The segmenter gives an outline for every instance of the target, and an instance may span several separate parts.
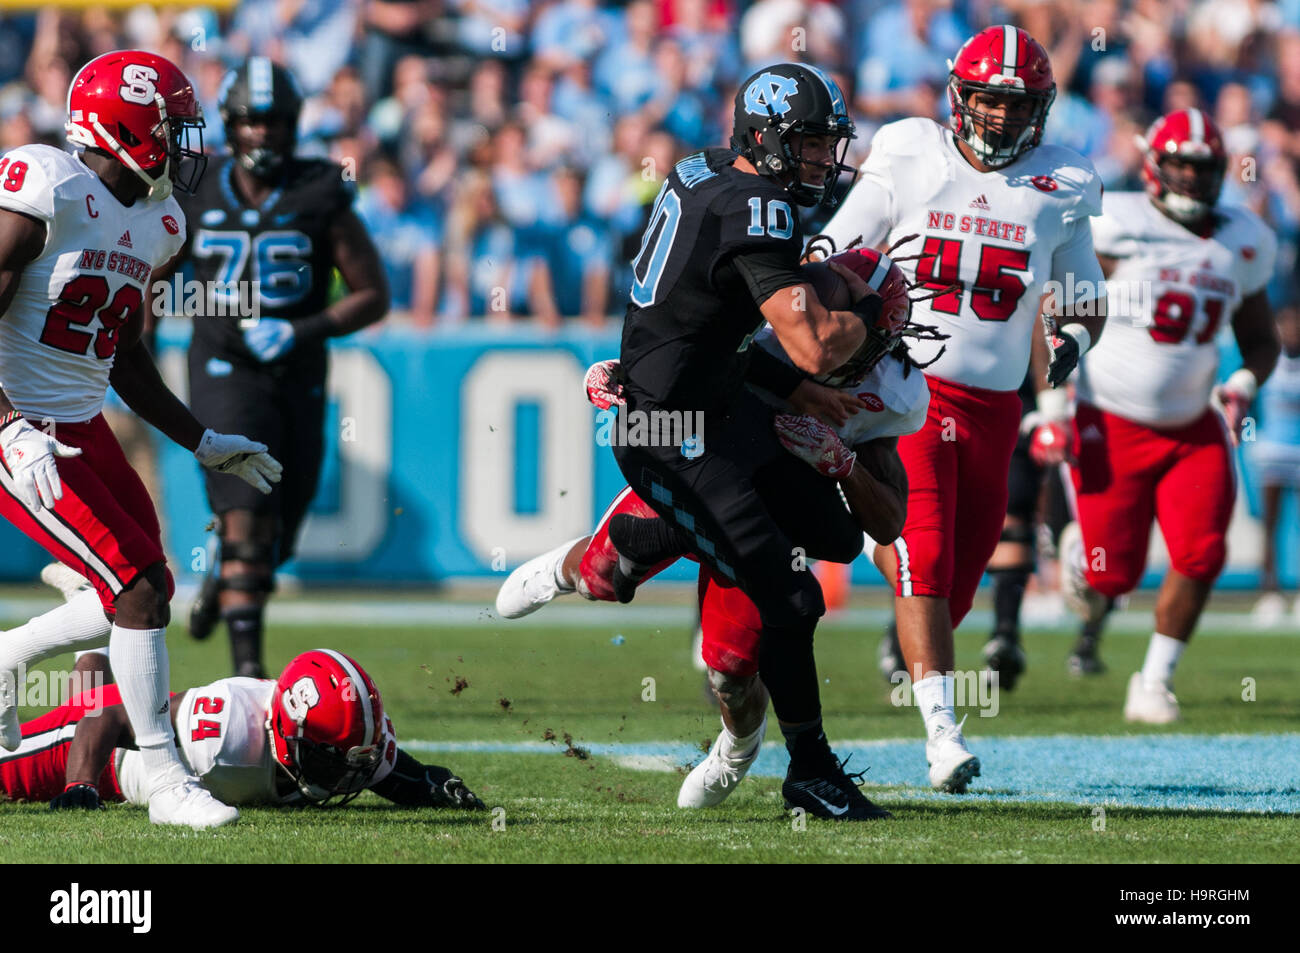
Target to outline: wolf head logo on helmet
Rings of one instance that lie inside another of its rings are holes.
[[[295,782],[305,799],[320,806],[338,797],[345,804],[368,786],[382,762],[388,740],[387,721],[378,689],[365,671],[349,657],[333,650],[312,650],[293,659],[278,678],[266,724],[277,762]]]
[[[303,95],[291,73],[268,58],[252,56],[224,77],[218,96],[219,111],[231,149],[245,169],[264,181],[273,178],[293,154]],[[248,127],[262,124],[265,128],[259,132]]]
[[[1198,221],[1206,216],[1218,201],[1227,167],[1227,154],[1220,131],[1212,119],[1200,110],[1192,108],[1174,111],[1157,119],[1137,141],[1144,154],[1142,174],[1146,190],[1153,200],[1178,221],[1186,223]]]
[[[855,128],[842,93],[835,81],[815,67],[789,63],[770,66],[750,76],[740,85],[735,102],[732,147],[752,163],[759,173],[780,180],[800,206],[835,206],[835,185],[844,171],[855,177],[857,172],[843,162],[849,141],[856,138]],[[830,140],[824,152],[806,139],[823,136]]]
[[[75,75],[68,92],[66,132],[69,142],[108,153],[134,172],[147,188],[147,200],[160,202],[170,196],[174,188],[193,193],[206,165],[202,142],[203,116],[191,84],[182,71],[165,58],[152,53],[131,50],[106,53],[90,61]]]
[[[1023,30],[1009,25],[989,27],[968,39],[950,63],[949,94],[953,132],[970,147],[984,164],[995,169],[1008,165],[1040,142],[1049,110],[1055,98],[1056,89],[1049,58],[1041,45]],[[993,99],[971,106],[971,100],[982,95]],[[1001,100],[1001,109],[993,105],[994,100]]]

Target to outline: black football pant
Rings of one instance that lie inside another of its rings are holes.
[[[705,417],[702,454],[689,458],[676,446],[614,446],[615,457],[625,478],[639,496],[685,535],[691,553],[725,577],[735,581],[757,606],[764,625],[760,671],[781,721],[806,723],[820,714],[812,637],[816,622],[826,611],[821,590],[806,560],[820,558],[849,563],[863,550],[862,534],[843,503],[836,484],[784,450],[771,428],[773,411],[748,392],[733,413]],[[641,410],[630,401],[627,411]]]

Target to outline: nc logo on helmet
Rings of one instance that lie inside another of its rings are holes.
[[[763,116],[773,115],[784,116],[792,107],[787,98],[798,93],[798,83],[795,78],[784,76],[770,72],[765,72],[750,84],[745,93],[744,100],[747,113]]]
[[[303,676],[282,694],[282,704],[293,721],[300,724],[304,721],[310,709],[317,705],[320,701],[320,693],[313,679],[309,676]]]

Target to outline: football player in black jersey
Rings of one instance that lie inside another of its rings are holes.
[[[735,104],[734,149],[710,148],[678,162],[659,193],[633,266],[633,286],[622,338],[621,361],[628,427],[612,443],[617,463],[632,488],[663,517],[658,521],[622,514],[612,517],[608,535],[620,554],[614,589],[620,599],[654,562],[689,551],[724,579],[736,582],[758,607],[763,624],[758,671],[772,699],[792,759],[782,791],[788,805],[821,817],[858,820],[888,815],[863,796],[832,753],[823,730],[812,634],[825,606],[818,583],[755,489],[776,466],[790,498],[811,500],[837,492],[834,484],[786,453],[774,434],[771,410],[743,386],[760,369],[767,389],[786,397],[809,375],[830,372],[859,350],[881,306],[858,275],[832,263],[848,286],[854,310],[828,311],[799,268],[804,238],[794,204],[812,208],[830,200],[854,126],[838,86],[819,70],[800,64],[781,64],[758,71],[741,85]],[[796,367],[763,362],[749,342],[767,321]],[[677,414],[694,425],[678,446],[657,438],[654,423]]]
[[[284,479],[269,497],[242,491],[240,482],[218,473],[205,481],[209,503],[219,519],[220,563],[211,569],[190,614],[190,632],[197,638],[207,637],[222,618],[230,633],[235,675],[262,677],[263,611],[273,585],[273,571],[292,556],[300,527],[317,487],[322,461],[328,338],[349,334],[383,319],[389,300],[381,259],[353,208],[353,187],[333,162],[293,156],[302,97],[291,74],[268,59],[254,56],[225,77],[218,102],[232,154],[214,162],[197,193],[183,203],[191,228],[188,252],[196,278],[208,287],[207,312],[195,317],[189,354],[190,402],[220,429],[232,421],[269,446],[285,468]],[[333,304],[327,303],[334,268],[338,268],[349,292]],[[259,309],[255,320],[241,314],[241,305]]]

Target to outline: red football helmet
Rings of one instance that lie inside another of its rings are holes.
[[[831,256],[828,260],[839,263],[859,275],[873,292],[882,298],[882,306],[874,325],[868,328],[865,342],[843,365],[814,379],[827,386],[839,388],[859,382],[891,351],[901,342],[911,314],[909,286],[899,266],[883,253],[871,247],[856,247]]]
[[[182,71],[165,58],[149,52],[131,50],[106,53],[87,63],[74,77],[68,92],[67,138],[75,144],[105,150],[137,174],[149,189],[148,200],[161,201],[171,195],[174,185],[187,192],[194,192],[207,161],[202,151],[202,111],[191,84]],[[189,168],[182,179],[182,161],[190,160]],[[197,136],[197,149],[191,148],[191,132]]]
[[[954,133],[968,144],[986,165],[997,168],[1007,165],[1040,142],[1050,106],[1055,99],[1056,89],[1049,59],[1045,49],[1025,31],[1009,25],[988,27],[966,41],[950,63],[950,74],[948,87]],[[994,119],[986,112],[974,110],[969,104],[971,96],[980,92],[1027,98],[1031,106],[1026,120]]]
[[[370,677],[354,660],[336,651],[323,649],[305,652],[292,660],[278,678],[268,714],[267,724],[277,763],[293,778],[304,797],[320,805],[337,796],[349,801],[367,787],[382,762],[388,741],[387,724],[380,694]]]
[[[1145,136],[1138,136],[1138,146],[1144,151],[1143,177],[1147,193],[1173,217],[1183,222],[1194,222],[1203,218],[1217,202],[1227,167],[1227,154],[1220,131],[1211,118],[1199,109],[1181,109],[1160,117],[1148,129]],[[1166,158],[1182,160],[1191,167],[1171,174],[1164,164]]]

